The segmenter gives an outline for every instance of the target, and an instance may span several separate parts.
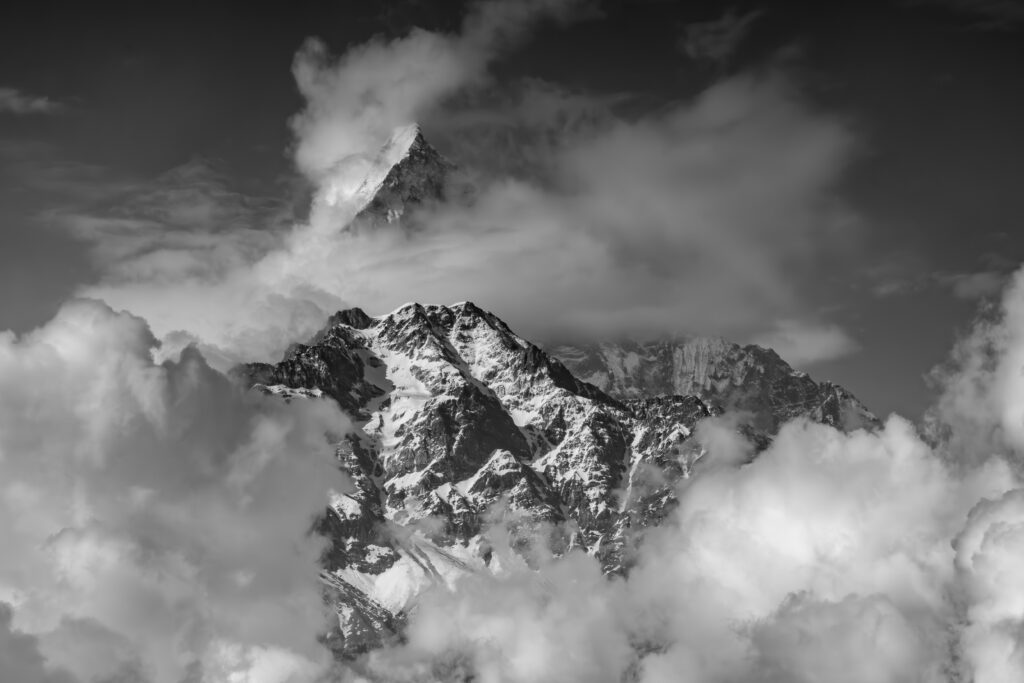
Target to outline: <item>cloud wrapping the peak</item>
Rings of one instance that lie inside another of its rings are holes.
[[[299,169],[319,185],[328,175],[369,155],[373,156],[395,128],[420,121],[447,98],[486,79],[491,62],[522,39],[533,25],[542,19],[567,20],[590,9],[584,0],[528,0],[520,2],[488,0],[472,4],[459,34],[445,34],[414,28],[407,35],[390,41],[379,37],[351,48],[335,60],[322,42],[311,38],[295,56],[293,71],[299,90],[306,100],[305,109],[290,121],[296,136],[295,158]]]

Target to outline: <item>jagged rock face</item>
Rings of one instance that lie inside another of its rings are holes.
[[[576,546],[595,551],[609,542],[619,519],[628,512],[623,504],[637,431],[652,415],[636,417],[630,408],[574,377],[561,363],[513,332],[500,319],[467,302],[452,307],[407,305],[387,316],[372,318],[357,310],[340,312],[307,344],[295,344],[278,365],[251,364],[240,371],[255,388],[286,398],[335,399],[359,427],[338,446],[339,460],[355,481],[355,491],[336,497],[319,528],[333,540],[323,562],[334,595],[355,611],[341,610],[361,635],[331,640],[344,654],[374,646],[365,624],[383,624],[380,613],[398,617],[410,609],[418,589],[472,568],[486,569],[489,553],[480,531],[492,514],[512,522],[516,542],[528,543],[538,530],[549,531],[556,551]],[[704,410],[657,418],[688,434]],[[652,439],[644,457],[652,457],[661,444]],[[573,532],[564,532],[564,522],[572,522]]]
[[[576,546],[596,555],[609,572],[627,572],[644,529],[661,522],[674,508],[677,481],[690,476],[704,452],[693,434],[700,421],[723,410],[697,395],[641,396],[641,380],[658,376],[641,365],[640,379],[608,383],[598,372],[589,374],[624,399],[618,400],[593,384],[581,380],[559,360],[516,334],[497,317],[468,302],[451,306],[405,305],[387,316],[371,317],[357,309],[339,312],[306,344],[294,344],[277,365],[251,364],[237,371],[255,388],[287,399],[334,400],[352,417],[357,429],[337,446],[339,463],[351,476],[356,490],[335,497],[318,529],[332,540],[323,558],[325,583],[339,610],[339,628],[327,641],[343,657],[370,649],[396,636],[418,593],[430,585],[450,582],[467,571],[488,571],[491,554],[484,530],[492,519],[505,520],[524,552],[539,534],[556,553]],[[668,393],[677,387],[720,399],[736,396],[744,402],[725,403],[753,411],[756,424],[775,425],[802,409],[815,420],[830,421],[852,397],[833,385],[816,385],[772,354],[722,346],[724,354],[695,353],[698,369],[671,366],[677,374],[660,385]],[[747,426],[748,434],[762,448],[768,434]],[[583,354],[561,353],[578,366]],[[768,391],[768,399],[756,401],[757,391]]]
[[[441,201],[445,198],[446,184],[455,167],[430,145],[416,126],[410,145],[403,158],[391,167],[372,199],[356,216],[357,221],[375,223],[381,222],[390,223],[400,220],[418,206]]]
[[[713,338],[681,338],[646,343],[630,342],[557,347],[551,350],[575,375],[622,400],[652,396],[695,395],[732,413],[748,415],[744,420],[757,430],[773,434],[783,422],[801,415],[846,430],[877,425],[877,418],[850,393],[831,382],[816,383],[807,374],[793,369],[772,350],[753,345],[742,346]]]

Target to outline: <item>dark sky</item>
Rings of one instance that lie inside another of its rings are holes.
[[[929,402],[922,375],[944,358],[954,339],[1021,261],[1024,239],[1018,228],[1024,219],[1024,10],[1017,4],[978,1],[823,3],[809,11],[803,3],[620,2],[603,2],[598,13],[567,26],[548,25],[492,66],[498,87],[529,76],[593,96],[616,97],[619,117],[644,116],[693,97],[716,82],[784,59],[811,105],[842,119],[857,136],[856,156],[835,190],[861,218],[856,238],[844,244],[844,266],[804,287],[806,300],[855,339],[860,350],[809,366],[813,376],[840,381],[880,414],[895,410],[916,418]],[[304,107],[290,67],[305,38],[318,35],[338,54],[376,34],[398,37],[415,25],[431,30],[457,30],[464,10],[459,4],[424,1],[378,3],[295,3],[230,7],[159,3],[118,6],[36,2],[0,10],[0,87],[17,94],[0,101],[0,327],[22,332],[51,318],[59,303],[101,275],[87,244],[53,217],[73,206],[102,204],[115,213],[122,198],[155,179],[198,166],[233,200],[301,214],[309,191],[293,167],[288,119]],[[687,30],[731,13],[734,18],[751,17],[746,31],[722,53],[698,54],[686,49]]]

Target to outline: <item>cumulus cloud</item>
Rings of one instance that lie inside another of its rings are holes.
[[[0,337],[0,542],[6,548],[0,561],[0,609],[3,680],[89,683],[99,681],[179,682],[245,680],[290,683],[312,680],[329,657],[316,638],[327,622],[318,577],[318,563],[325,541],[309,532],[333,489],[344,490],[348,483],[337,469],[329,439],[338,439],[348,426],[337,408],[325,401],[282,402],[247,392],[210,367],[194,349],[187,349],[178,360],[153,363],[156,341],[143,320],[90,300],[67,303],[53,321],[20,339],[8,332]],[[21,674],[8,680],[6,667],[13,667]]]
[[[0,114],[5,113],[19,115],[42,114],[52,113],[60,110],[60,105],[47,97],[32,95],[10,87],[0,87]]]

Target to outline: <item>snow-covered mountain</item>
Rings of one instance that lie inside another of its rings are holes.
[[[638,389],[619,400],[574,375],[562,362],[517,334],[494,315],[468,302],[449,306],[406,305],[383,317],[370,317],[357,308],[337,313],[309,343],[294,345],[279,364],[250,364],[239,371],[253,388],[290,399],[334,400],[355,420],[357,431],[343,440],[337,451],[341,465],[353,478],[357,490],[335,497],[320,527],[333,543],[324,560],[324,577],[339,608],[339,628],[331,642],[340,654],[349,655],[373,647],[400,630],[403,617],[415,609],[417,595],[430,585],[450,583],[462,573],[494,570],[485,528],[489,519],[509,522],[514,542],[527,558],[539,532],[545,545],[556,553],[578,547],[598,557],[608,572],[628,571],[635,545],[647,528],[660,522],[675,504],[675,482],[691,475],[704,452],[693,433],[700,421],[722,411],[695,395],[646,396]],[[809,379],[766,351],[774,365],[729,375],[733,390],[751,398],[766,387],[779,396],[806,395]],[[754,414],[753,425],[772,424],[800,412],[798,404],[768,401],[743,405]],[[829,422],[833,413],[808,400],[804,414]],[[717,371],[675,365],[679,375],[718,377]],[[772,432],[746,428],[755,445],[765,446]]]
[[[467,573],[500,571],[501,558],[487,529],[497,520],[508,526],[512,546],[528,564],[539,544],[558,555],[576,547],[598,558],[608,573],[629,572],[637,545],[646,530],[660,523],[676,504],[676,483],[698,472],[704,452],[697,432],[700,421],[726,412],[738,417],[732,427],[749,437],[753,454],[766,446],[781,422],[800,415],[845,428],[874,424],[875,418],[846,390],[795,371],[770,350],[715,340],[681,339],[662,342],[558,347],[550,353],[516,333],[495,315],[467,302],[449,306],[409,304],[375,318],[356,308],[335,313],[312,339],[292,346],[277,364],[252,363],[235,371],[249,387],[290,400],[334,400],[351,418],[355,428],[337,444],[338,461],[354,482],[354,490],[334,496],[318,526],[331,543],[322,560],[324,586],[340,618],[327,642],[340,657],[354,656],[397,636],[426,588],[451,584]],[[368,225],[407,219],[409,207],[442,199],[452,166],[427,144],[417,127],[396,130],[362,182],[337,188],[341,199],[357,197],[362,207],[356,220]]]

